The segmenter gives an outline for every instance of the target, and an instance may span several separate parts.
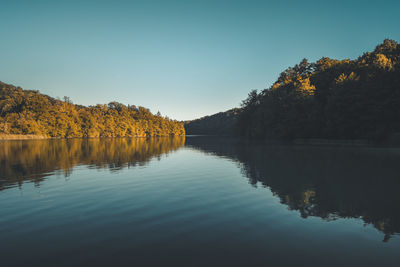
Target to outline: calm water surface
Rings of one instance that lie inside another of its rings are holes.
[[[210,266],[283,266],[296,264],[310,266],[400,266],[400,148],[340,147],[264,145],[237,140],[206,137],[135,139],[48,140],[34,141],[0,141],[0,266]]]

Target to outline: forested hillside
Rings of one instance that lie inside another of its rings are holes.
[[[220,112],[216,114],[208,116],[203,117],[199,119],[185,122],[185,129],[187,134],[212,135],[232,135],[237,132],[236,125],[237,127],[237,119],[241,109],[235,108],[224,112]]]
[[[0,134],[16,134],[25,135],[30,134],[62,138],[87,137],[131,137],[184,135],[185,131],[182,123],[157,115],[153,115],[147,108],[130,105],[126,106],[117,102],[111,102],[107,105],[85,106],[75,105],[66,97],[61,101],[40,93],[38,91],[24,90],[22,88],[0,82]]]
[[[283,138],[287,139],[300,138],[317,138],[350,139],[364,138],[369,139],[383,139],[399,135],[400,131],[400,45],[395,41],[386,39],[383,43],[378,45],[373,52],[368,52],[354,60],[337,60],[324,57],[314,63],[310,63],[305,59],[295,66],[284,71],[271,87],[260,92],[252,91],[242,105],[243,111],[240,115],[238,128],[239,126],[241,136],[265,138]]]

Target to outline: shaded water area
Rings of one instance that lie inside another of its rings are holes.
[[[0,253],[2,266],[152,266],[167,265],[190,266],[289,266],[294,264],[312,266],[400,266],[400,148],[281,145],[268,145],[228,138],[194,136],[183,138],[91,139],[0,141]]]

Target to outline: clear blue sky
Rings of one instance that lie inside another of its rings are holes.
[[[154,113],[159,110],[162,114],[178,120],[191,119],[237,107],[251,89],[261,89],[269,87],[284,69],[297,63],[303,58],[314,61],[324,56],[341,59],[354,58],[372,49],[386,37],[400,42],[400,1],[214,1],[199,0],[195,1],[82,1],[39,1],[0,0],[1,21],[0,26],[0,80],[29,89],[37,89],[46,94],[56,97],[70,96],[74,103],[88,105],[113,101],[144,106]]]

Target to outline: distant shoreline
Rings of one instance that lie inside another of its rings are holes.
[[[71,139],[98,139],[107,138],[105,139],[114,138],[151,138],[174,137],[215,137],[236,138],[249,141],[260,141],[267,144],[283,144],[304,145],[339,146],[360,146],[379,145],[400,146],[400,140],[395,138],[390,140],[384,140],[376,141],[365,139],[334,139],[312,138],[297,138],[290,141],[286,141],[279,139],[271,139],[267,140],[258,138],[251,139],[235,136],[207,135],[177,135],[169,136],[171,135],[163,136],[133,136],[111,137],[53,137],[40,135],[26,134],[28,135],[14,134],[0,134],[0,141],[25,140],[47,140],[54,139],[52,140]]]
[[[133,136],[113,137],[77,137],[79,138],[71,137],[72,138],[64,137],[53,137],[38,135],[34,135],[30,134],[26,135],[10,134],[0,134],[0,141],[17,140],[34,140],[55,139],[83,139],[104,138],[136,138],[165,137],[181,137],[185,135],[179,135],[169,136],[171,135],[165,136]]]
[[[26,135],[10,134],[0,134],[0,140],[22,140],[45,139],[52,139],[51,137],[39,135],[34,135],[30,134]]]
[[[299,138],[292,140],[293,144],[306,145],[330,145],[351,146],[362,146],[369,145],[373,144],[373,142],[369,140],[365,139],[334,139],[314,138]]]

